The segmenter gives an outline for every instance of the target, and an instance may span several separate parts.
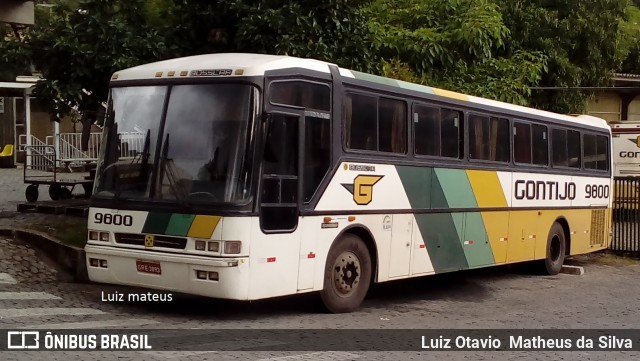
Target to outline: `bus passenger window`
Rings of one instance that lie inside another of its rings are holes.
[[[269,90],[270,103],[275,104],[290,105],[312,109],[330,111],[330,87],[324,84],[301,81],[279,81],[271,83]]]
[[[486,117],[474,114],[469,115],[469,159],[489,160],[489,148],[490,144],[489,137],[489,119]]]
[[[552,129],[552,154],[553,166],[568,167],[567,142],[567,131],[558,129]]]
[[[461,111],[454,110],[443,108],[441,111],[441,157],[460,158],[463,153],[464,145],[462,126],[463,115]]]
[[[378,150],[383,152],[406,153],[407,133],[406,105],[404,102],[380,97],[378,107],[378,124],[379,146]]]
[[[546,126],[536,124],[532,124],[532,142],[533,160],[533,164],[537,165],[541,165],[545,166],[548,165],[548,131]]]
[[[608,166],[609,162],[608,157],[608,142],[606,137],[586,134],[583,136],[584,152],[584,156],[583,160],[585,169],[608,170]]]
[[[491,154],[490,161],[509,162],[510,158],[509,123],[508,119],[503,118],[491,117],[491,133],[490,137],[491,145]]]
[[[508,119],[484,116],[472,114],[469,118],[469,157],[473,159],[506,162],[510,159],[509,123]]]
[[[527,124],[516,122],[513,127],[514,157],[514,161],[518,163],[530,164],[532,160],[531,130],[530,124]]]
[[[440,156],[440,113],[439,109],[420,105],[414,107],[414,137],[415,153],[419,155]]]
[[[609,159],[608,155],[609,153],[609,149],[608,138],[604,136],[596,136],[596,146],[597,164],[596,169],[601,170],[609,170]]]
[[[584,153],[584,169],[597,169],[597,165],[596,142],[596,135],[585,134],[583,135]]]
[[[568,166],[574,168],[581,168],[581,146],[580,133],[577,131],[573,131],[569,130],[567,133],[568,162]]]
[[[377,109],[377,99],[374,97],[355,94],[347,94],[345,101],[345,105],[344,114],[346,126],[346,131],[347,147],[352,149],[369,150],[378,150],[378,144]]]

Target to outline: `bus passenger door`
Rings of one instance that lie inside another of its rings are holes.
[[[389,278],[400,277],[405,277],[409,275],[411,261],[412,240],[413,214],[392,214],[392,223],[386,221],[390,221],[386,215],[383,221],[383,231],[389,231],[384,227],[392,226],[391,233],[391,247],[390,251]]]
[[[260,202],[260,223],[262,230],[266,233],[292,233],[298,226],[298,200],[299,196],[298,177],[299,163],[298,148],[300,115],[280,113],[270,113],[266,125],[266,133],[263,157],[262,184]]]

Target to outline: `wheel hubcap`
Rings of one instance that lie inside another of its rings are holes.
[[[347,295],[353,292],[358,286],[360,279],[360,262],[358,258],[354,253],[348,251],[342,253],[335,261],[333,269],[333,277],[335,289],[342,295]]]

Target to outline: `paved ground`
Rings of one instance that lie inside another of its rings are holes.
[[[640,316],[637,306],[640,301],[640,287],[636,277],[640,269],[639,262],[600,256],[586,262],[586,274],[582,276],[562,275],[554,277],[542,277],[501,268],[439,276],[376,286],[360,311],[345,316],[320,313],[313,295],[248,303],[241,303],[175,295],[172,302],[160,303],[102,301],[107,294],[141,292],[137,289],[89,284],[74,284],[55,281],[55,272],[27,245],[3,238],[0,242],[2,253],[0,266],[0,329],[108,328],[113,330],[149,328],[157,329],[176,328],[191,332],[195,329],[366,329],[535,328],[596,328],[601,329],[640,328]],[[318,354],[314,352],[189,352],[185,353],[169,352],[56,352],[48,354],[35,352],[5,352],[0,358],[7,360],[90,360],[94,359],[179,360],[318,360],[404,360],[442,358],[456,360],[479,359],[545,359],[588,360],[628,360],[640,355],[636,353],[566,352],[561,353],[505,352],[366,352],[343,351]],[[401,340],[404,334],[389,335]],[[24,259],[32,259],[31,265],[24,264]]]
[[[0,211],[16,211],[18,203],[25,202],[25,190],[28,184],[24,184],[24,179],[23,168],[0,168]],[[78,179],[82,179],[87,174],[79,173],[57,173],[57,179],[69,180]],[[51,200],[48,194],[48,185],[41,185],[39,188],[39,201],[44,201]],[[75,188],[73,194],[80,194],[83,192],[82,187],[79,186]],[[47,178],[42,179],[49,179],[53,175],[49,172]],[[30,171],[29,176],[34,173]],[[37,174],[43,174],[42,172]]]
[[[2,168],[0,171],[0,211],[15,211],[18,203],[25,201],[25,193],[26,186],[23,182],[23,168]],[[50,199],[47,194],[46,199]]]
[[[583,276],[561,275],[550,277],[533,276],[518,269],[494,268],[376,285],[360,311],[344,315],[333,315],[320,312],[316,296],[309,295],[248,303],[215,300],[174,294],[172,302],[128,302],[104,301],[110,295],[146,292],[146,290],[95,284],[77,284],[60,281],[51,261],[29,245],[10,239],[0,239],[0,330],[21,328],[34,329],[109,329],[119,333],[124,329],[180,329],[186,335],[206,329],[325,329],[330,331],[337,329],[498,329],[502,328],[519,329],[594,329],[640,328],[640,312],[636,311],[640,302],[639,261],[613,257],[588,257],[581,260],[586,272]],[[640,356],[638,352],[385,352],[338,351],[330,352],[76,352],[16,352],[1,352],[0,360],[266,360],[279,361],[312,360],[410,360],[434,359],[455,360],[510,360],[515,358],[530,360],[633,360]],[[22,201],[23,185],[6,181],[18,172],[0,170],[0,227],[11,226],[27,227],[31,224],[52,224],[61,220],[59,216],[18,214],[11,203]],[[386,342],[403,341],[403,333],[391,334]],[[249,340],[236,340],[239,348]],[[21,190],[19,195],[11,194],[13,188]]]

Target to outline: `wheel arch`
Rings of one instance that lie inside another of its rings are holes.
[[[565,255],[570,255],[571,245],[571,236],[570,227],[568,222],[565,217],[562,216],[555,219],[554,223],[558,223],[562,227],[565,237]]]
[[[369,228],[364,225],[360,224],[354,224],[347,227],[340,232],[335,238],[330,247],[330,250],[334,245],[334,244],[340,240],[343,235],[348,234],[352,234],[359,237],[365,244],[368,250],[369,254],[371,258],[371,264],[372,268],[371,272],[372,276],[371,278],[371,282],[377,282],[378,274],[378,252],[376,244],[373,236]]]

